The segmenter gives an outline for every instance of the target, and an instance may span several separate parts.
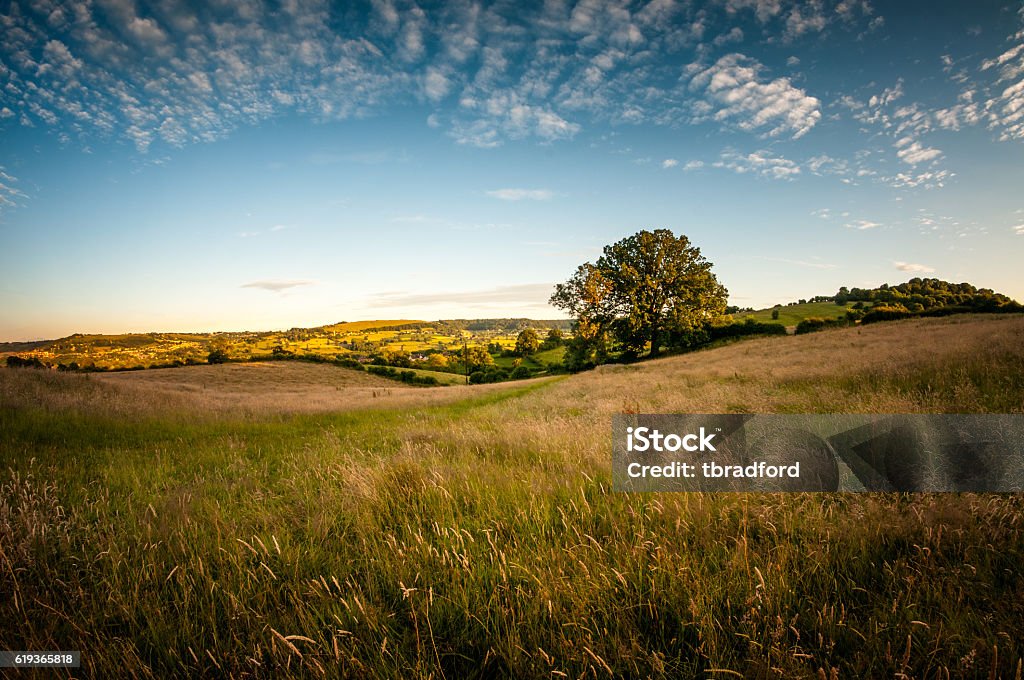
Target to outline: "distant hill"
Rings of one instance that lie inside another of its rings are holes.
[[[0,364],[12,355],[29,360],[37,360],[46,366],[79,370],[125,370],[205,364],[213,350],[222,350],[230,360],[255,360],[277,358],[321,359],[368,362],[382,356],[388,364],[411,367],[410,358],[423,360],[430,354],[444,355],[447,361],[437,360],[430,365],[435,368],[457,361],[467,347],[488,348],[494,353],[513,348],[519,331],[531,327],[543,336],[551,328],[568,329],[568,320],[533,320],[524,318],[492,319],[431,321],[396,319],[343,322],[316,327],[263,332],[173,333],[141,333],[106,335],[75,334],[61,339],[26,343],[3,343],[0,347]]]
[[[732,314],[736,320],[749,318],[760,322],[779,323],[789,327],[809,319],[862,321],[866,323],[912,316],[942,316],[959,313],[1011,313],[1024,312],[1024,306],[1005,295],[986,288],[978,288],[968,283],[953,283],[931,278],[913,278],[905,283],[894,285],[885,284],[869,289],[841,287],[835,295],[821,296],[755,311],[743,311]]]
[[[810,302],[808,303],[792,303],[750,312],[740,312],[733,315],[736,320],[752,319],[764,323],[777,323],[788,327],[796,325],[808,318],[833,318],[841,316],[845,317],[847,310],[851,308],[853,303],[845,304],[837,304],[833,302]],[[777,308],[779,312],[777,320],[772,318],[772,311]]]

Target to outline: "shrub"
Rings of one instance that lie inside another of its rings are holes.
[[[212,364],[222,364],[228,362],[229,358],[227,352],[220,348],[215,348],[209,352],[207,359],[207,363]]]
[[[834,319],[828,319],[817,317],[808,317],[798,323],[795,332],[797,334],[802,334],[814,332],[830,328],[842,327],[848,325],[849,321],[844,317],[838,317]]]
[[[749,318],[741,322],[736,322],[721,326],[709,326],[708,331],[708,340],[714,340],[725,338],[759,335],[786,335],[786,329],[782,324],[760,322]]]
[[[48,368],[45,364],[36,357],[23,358],[15,355],[9,355],[6,360],[7,367],[18,368]]]

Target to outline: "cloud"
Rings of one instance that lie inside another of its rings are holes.
[[[1013,227],[1012,228],[1015,234],[1022,236],[1024,236],[1024,223],[1017,225]]]
[[[727,169],[740,174],[750,173],[773,179],[791,179],[802,171],[794,161],[775,155],[768,151],[762,150],[747,154],[741,154],[733,150],[725,150],[720,156],[720,160],[712,163],[713,167]]]
[[[787,18],[784,38],[790,41],[806,33],[822,31],[826,25],[826,19],[820,2],[812,0],[802,7],[798,5],[792,8]]]
[[[677,166],[679,162],[677,159],[669,158],[662,161],[661,166],[664,169],[669,169]]]
[[[372,305],[376,307],[424,306],[450,304],[462,304],[472,306],[501,305],[545,305],[553,290],[555,284],[541,283],[503,286],[482,290],[421,293],[395,292],[381,293],[373,298]]]
[[[700,169],[704,167],[705,165],[704,161],[698,160],[691,160],[686,163],[683,167],[683,171],[690,171]]]
[[[251,288],[269,291],[277,293],[281,293],[293,288],[316,285],[316,281],[306,280],[288,280],[274,279],[272,280],[260,280],[243,284],[241,288]]]
[[[909,164],[914,165],[923,162],[935,160],[942,156],[942,152],[937,149],[922,146],[920,142],[915,141],[904,146],[897,151],[897,156],[903,161]]]
[[[799,5],[781,0],[720,0],[719,6],[699,10],[674,0],[626,3],[615,0],[586,0],[529,4],[460,2],[432,3],[427,10],[412,2],[373,0],[361,11],[342,3],[254,0],[210,3],[106,1],[59,3],[40,0],[33,3],[8,3],[0,13],[5,38],[0,47],[0,117],[28,126],[45,126],[85,145],[97,140],[126,139],[140,152],[214,141],[241,127],[295,113],[318,122],[367,117],[418,100],[432,108],[425,117],[459,144],[487,148],[519,140],[551,144],[574,138],[592,121],[669,126],[687,122],[707,122],[769,136],[802,136],[820,119],[819,102],[785,78],[770,79],[761,64],[741,55],[727,55],[710,67],[703,63],[712,48],[760,37],[770,42],[784,33],[815,32],[824,12],[818,0]],[[750,12],[761,25],[737,27],[737,12]],[[680,69],[693,60],[702,65],[679,80]],[[844,0],[843,7],[862,8],[867,4]]]
[[[503,200],[509,201],[532,200],[550,200],[555,195],[551,190],[545,189],[502,188],[504,189],[491,190],[484,192],[489,196]]]
[[[437,102],[446,96],[451,89],[452,84],[449,79],[441,70],[434,67],[428,67],[424,77],[424,92],[431,101]]]
[[[703,96],[703,107],[697,107],[693,122],[711,121],[732,124],[744,131],[757,132],[770,137],[788,135],[795,139],[804,135],[821,120],[820,101],[792,84],[789,78],[766,79],[763,75],[765,67],[756,60],[741,54],[733,53],[722,57],[712,66],[698,70],[689,81],[689,90]]]
[[[912,273],[935,273],[935,268],[926,265],[899,261],[894,261],[893,264],[897,270]]]
[[[752,9],[758,21],[765,23],[781,13],[782,9],[781,0],[725,0],[725,7],[728,13],[736,13],[746,9]]]
[[[870,230],[882,226],[881,223],[865,220],[854,220],[843,225],[847,228],[859,230]]]
[[[27,196],[14,185],[19,182],[17,178],[7,173],[4,167],[0,165],[0,218],[9,209],[19,206],[18,200]]]

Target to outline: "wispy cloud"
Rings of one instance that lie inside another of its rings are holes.
[[[295,288],[315,285],[317,282],[310,280],[293,280],[272,279],[268,280],[259,280],[243,284],[241,288],[250,288],[257,289],[279,293]]]
[[[934,273],[935,269],[927,265],[921,264],[904,262],[900,261],[895,261],[893,264],[895,268],[901,271],[911,273]]]
[[[712,163],[713,167],[727,169],[740,174],[750,173],[773,179],[791,179],[801,172],[800,167],[793,161],[773,154],[765,150],[758,151],[747,154],[742,154],[730,149],[722,152],[719,160]]]
[[[545,189],[504,188],[502,189],[490,190],[485,192],[488,196],[507,201],[535,200],[540,201],[549,200],[553,198],[555,194],[551,190]]]
[[[18,206],[17,199],[25,198],[25,194],[14,186],[18,181],[17,178],[7,173],[4,167],[0,165],[0,217],[8,209]]]
[[[1024,236],[1024,223],[1017,225],[1013,227],[1012,228],[1015,234],[1022,236]]]
[[[482,290],[421,293],[395,292],[380,293],[372,299],[372,304],[377,307],[422,306],[449,304],[462,304],[471,306],[497,304],[536,305],[545,305],[554,288],[554,284],[541,283],[503,286]]]
[[[661,166],[664,169],[669,169],[675,167],[679,164],[678,160],[673,158],[669,158],[662,161]]]
[[[854,220],[843,225],[847,228],[858,230],[868,230],[880,227],[882,224],[878,222],[860,219],[862,220]]]

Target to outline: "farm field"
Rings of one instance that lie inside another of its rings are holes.
[[[432,388],[383,387],[372,376],[332,366],[291,362],[219,365],[103,375],[0,369],[0,543],[3,553],[0,647],[7,649],[81,649],[84,673],[92,676],[345,677],[1016,677],[1024,656],[1019,630],[1024,608],[1024,501],[1016,495],[778,494],[622,494],[610,492],[610,417],[618,412],[1011,412],[1024,412],[1024,317],[989,315],[899,321],[798,336],[768,337],[636,364],[604,366],[578,375],[490,385]]]

